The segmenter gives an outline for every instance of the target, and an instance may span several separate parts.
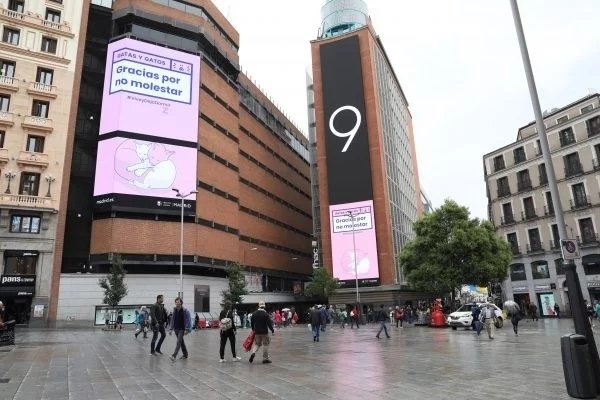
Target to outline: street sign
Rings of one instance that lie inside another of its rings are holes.
[[[573,239],[561,239],[561,248],[563,260],[573,260],[577,259],[581,257],[578,246],[577,241]]]

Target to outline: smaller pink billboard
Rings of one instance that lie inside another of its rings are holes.
[[[373,200],[359,202],[334,205],[329,205],[330,217],[333,272],[333,276],[341,281],[355,280],[357,276],[359,280],[379,279],[378,257],[373,206]]]
[[[197,186],[196,179],[197,149],[193,147],[185,147],[141,140],[120,138],[112,138],[98,142],[98,151],[94,192],[94,197],[112,193],[163,198],[177,198],[173,188],[177,188],[183,191],[194,190]],[[187,200],[195,200],[195,195],[191,195]]]

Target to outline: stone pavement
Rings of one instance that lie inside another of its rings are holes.
[[[131,330],[122,332],[104,332],[98,329],[58,330],[20,329],[17,333],[17,345],[12,348],[0,348],[0,399],[32,400],[37,399],[244,399],[280,399],[300,400],[325,398],[351,400],[382,399],[567,399],[561,363],[559,336],[573,331],[571,320],[542,320],[537,323],[523,321],[520,335],[515,337],[509,325],[497,331],[497,338],[491,342],[483,332],[479,338],[472,331],[418,327],[390,328],[392,339],[375,339],[377,325],[369,325],[356,329],[329,328],[315,344],[306,325],[282,329],[272,338],[271,357],[273,364],[263,366],[261,353],[252,364],[247,363],[248,353],[238,351],[244,360],[239,363],[232,363],[228,345],[226,352],[227,363],[218,363],[219,330],[201,331],[185,336],[191,358],[172,363],[168,357],[175,345],[174,336],[167,335],[162,356],[149,356],[149,339],[134,338]],[[237,344],[239,349],[249,330],[239,330]]]

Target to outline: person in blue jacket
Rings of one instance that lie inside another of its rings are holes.
[[[171,361],[175,361],[180,348],[183,354],[181,359],[188,359],[188,352],[184,340],[184,336],[191,332],[192,324],[192,320],[190,312],[185,308],[183,306],[183,300],[178,296],[175,300],[175,306],[169,328],[169,334],[170,336],[174,330],[177,338],[177,343],[174,352],[170,357]]]

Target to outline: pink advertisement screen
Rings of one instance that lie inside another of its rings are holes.
[[[200,79],[200,60],[198,56],[130,39],[122,39],[108,45],[107,59],[100,126],[100,135],[117,131],[122,131],[193,142],[198,142],[198,110]]]
[[[379,273],[377,248],[373,204],[373,200],[334,205],[329,205],[330,216],[333,272],[333,276],[341,281],[355,280],[355,265],[359,280],[379,279]],[[354,228],[352,218],[350,214],[354,215]]]
[[[177,194],[171,188],[179,188],[183,190],[193,190],[197,186],[196,181],[197,149],[192,147],[186,147],[126,138],[112,138],[98,141],[98,153],[94,191],[94,197],[112,193],[175,199]],[[193,193],[187,200],[196,200]]]

